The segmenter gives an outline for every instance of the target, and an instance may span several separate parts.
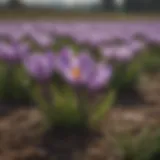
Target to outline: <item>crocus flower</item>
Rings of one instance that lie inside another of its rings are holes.
[[[89,38],[88,36],[88,43],[93,46],[101,44],[104,40],[104,36],[99,33],[100,34],[93,34],[93,32],[90,36]]]
[[[94,70],[95,63],[91,57],[90,56],[90,55],[84,52],[79,54],[80,55],[74,55],[72,51],[73,50],[69,50],[65,49],[67,50],[63,50],[63,52],[59,55],[57,63],[58,63],[58,69],[59,71],[69,83],[76,84],[86,84],[91,76]]]
[[[115,58],[116,48],[116,47],[111,46],[113,47],[108,46],[104,46],[100,48],[101,54],[108,59],[112,59]]]
[[[44,82],[48,80],[49,80],[53,73],[54,67],[54,56],[51,56],[51,54],[37,54],[39,53],[31,55],[26,58],[25,57],[24,64],[25,68],[29,75],[33,77],[35,79],[40,82]]]
[[[41,33],[35,32],[31,34],[31,38],[35,40],[37,44],[38,44],[43,47],[47,47],[51,45],[54,41],[54,39],[53,39],[48,35],[43,34]]]
[[[17,30],[15,31],[14,29],[10,35],[11,40],[14,41],[20,41],[21,39],[24,35],[21,30]]]
[[[156,35],[154,32],[154,35],[151,31],[152,34],[149,34],[148,37],[149,43],[157,45],[160,45],[160,34],[157,33]]]
[[[14,51],[9,44],[7,44],[3,42],[1,42],[0,45],[0,58],[3,62],[3,60],[6,61],[7,60],[8,61],[12,61],[14,58]]]
[[[108,85],[110,80],[112,76],[112,67],[109,65],[104,64],[106,63],[100,63],[96,65],[96,70],[95,68],[94,73],[91,79],[89,79],[88,83],[88,87],[91,89],[96,90],[100,89],[105,86]]]
[[[137,53],[141,51],[145,48],[145,43],[141,41],[135,40],[131,42],[128,46],[133,52],[133,53]]]
[[[10,45],[12,44],[1,43],[0,46],[0,59],[6,62],[14,63],[18,63],[22,60],[23,60],[24,57],[28,55],[29,51],[29,46],[25,44],[14,44]]]
[[[6,62],[12,62],[10,63],[17,61],[17,57],[18,58],[13,46],[8,44],[3,43],[3,44],[0,45],[0,56],[1,60],[5,61]]]
[[[61,71],[60,72],[64,70],[64,69],[69,67],[71,57],[74,55],[73,50],[69,47],[66,47],[62,48],[58,56],[57,55],[56,64],[57,71]]]
[[[20,44],[14,43],[13,46],[15,53],[17,57],[17,61],[21,61],[30,53],[30,49],[31,49],[28,43],[18,43]]]
[[[132,49],[130,48],[128,47],[130,46],[119,46],[121,47],[117,47],[117,51],[115,53],[115,57],[117,61],[120,61],[125,62],[129,61],[134,57],[134,53]]]

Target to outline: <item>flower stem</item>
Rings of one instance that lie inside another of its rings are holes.
[[[76,86],[75,91],[77,98],[77,104],[78,110],[80,114],[80,119],[82,123],[82,125],[87,126],[88,126],[89,118],[87,104],[87,98],[88,98],[86,93],[88,92],[82,88],[78,87],[77,88]]]
[[[55,106],[54,101],[53,95],[52,95],[51,91],[50,84],[46,83],[47,84],[42,84],[41,87],[41,93],[43,100],[44,98],[45,106],[43,106],[44,108],[45,114],[44,112],[45,116],[45,117],[47,121],[47,125],[50,127],[52,124],[53,126],[53,115]]]

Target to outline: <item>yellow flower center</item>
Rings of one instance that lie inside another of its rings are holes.
[[[71,72],[72,72],[72,75],[74,79],[79,79],[81,75],[80,69],[78,67],[74,67],[76,68],[73,68]]]

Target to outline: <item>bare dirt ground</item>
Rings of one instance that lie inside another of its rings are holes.
[[[105,118],[101,125],[101,134],[96,134],[90,133],[86,131],[76,129],[71,131],[58,129],[53,132],[43,134],[41,122],[42,118],[38,110],[35,108],[20,107],[15,109],[9,110],[5,109],[1,105],[0,109],[4,112],[0,116],[0,159],[3,160],[121,160],[121,156],[117,147],[113,144],[111,136],[121,133],[129,133],[133,135],[140,133],[143,128],[151,125],[153,130],[160,127],[160,74],[156,74],[148,76],[144,76],[140,89],[140,94],[141,98],[137,98],[136,95],[132,94],[125,96],[119,101],[117,103]]]

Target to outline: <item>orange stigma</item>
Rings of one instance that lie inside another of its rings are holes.
[[[75,68],[73,68],[71,72],[72,72],[72,75],[74,79],[76,79],[80,78],[81,73],[79,68],[77,67]]]

